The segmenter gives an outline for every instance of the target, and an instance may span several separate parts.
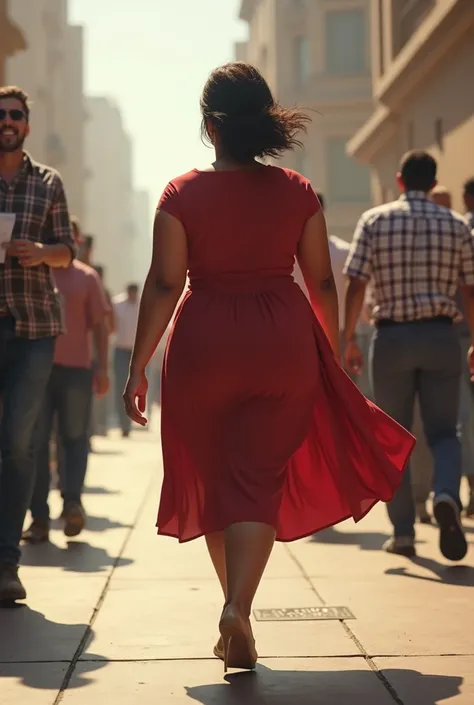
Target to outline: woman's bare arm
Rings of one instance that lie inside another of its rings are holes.
[[[337,359],[340,359],[339,325],[338,298],[332,270],[325,218],[321,208],[317,213],[308,220],[305,226],[299,245],[297,258],[308,290],[313,309],[325,332]]]
[[[185,285],[188,261],[187,240],[183,225],[174,217],[163,211],[157,211],[154,224],[152,260],[142,294],[135,343],[132,355],[130,368],[132,374],[143,372],[154,353],[169,324]]]

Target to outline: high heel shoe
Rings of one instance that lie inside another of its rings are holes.
[[[258,655],[255,647],[255,643],[250,625],[250,623],[245,621],[230,605],[224,609],[219,626],[223,647],[224,672],[227,673],[229,668],[250,670],[254,670],[258,659]],[[214,653],[220,657],[217,652],[217,646]]]

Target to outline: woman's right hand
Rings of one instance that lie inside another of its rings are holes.
[[[147,423],[147,419],[143,416],[146,406],[146,397],[148,389],[148,382],[144,371],[139,373],[135,372],[130,372],[123,396],[126,412],[130,419],[144,427]]]

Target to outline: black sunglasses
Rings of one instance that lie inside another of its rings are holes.
[[[12,120],[16,122],[20,122],[22,120],[26,117],[25,112],[19,109],[14,109],[8,110],[4,109],[0,109],[0,121],[4,120],[8,117]]]

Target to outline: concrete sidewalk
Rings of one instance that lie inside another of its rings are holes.
[[[137,430],[127,442],[115,436],[96,442],[98,452],[92,456],[86,505],[90,518],[87,532],[68,545],[58,526],[49,545],[25,548],[22,575],[30,595],[27,606],[0,611],[0,705],[99,704],[112,697],[115,705],[148,704],[171,705],[241,705],[432,705],[448,702],[454,705],[474,704],[474,547],[463,565],[449,567],[437,552],[435,527],[419,528],[419,559],[413,561],[386,555],[379,550],[389,531],[384,507],[376,508],[360,525],[346,524],[312,539],[289,545],[277,545],[254,607],[258,610],[333,606],[349,608],[356,619],[325,621],[259,621],[254,624],[261,659],[257,674],[231,674],[224,680],[222,663],[212,657],[222,599],[202,540],[181,546],[169,539],[157,538],[153,530],[159,494],[160,450],[157,434]],[[467,527],[472,545],[474,530],[472,521]]]

